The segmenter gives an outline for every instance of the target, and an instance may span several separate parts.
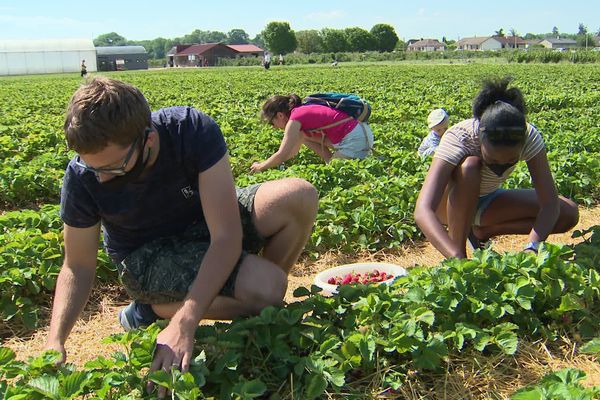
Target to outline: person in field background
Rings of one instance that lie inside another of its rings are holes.
[[[524,250],[537,252],[540,242],[546,240],[549,234],[569,231],[578,221],[578,205],[571,200],[558,195],[554,180],[550,171],[543,138],[538,130],[526,120],[525,100],[520,90],[514,87],[509,88],[510,78],[487,80],[473,102],[473,118],[465,120],[451,127],[441,139],[417,200],[414,216],[417,224],[434,246],[446,257],[465,258],[467,237],[472,248],[481,248],[483,243],[498,235],[511,234],[528,234]],[[520,161],[526,161],[534,189],[515,189],[507,190],[500,188]]]
[[[332,158],[351,159],[364,159],[373,151],[374,135],[368,123],[358,121],[342,111],[325,105],[317,104],[303,104],[299,96],[292,94],[288,96],[273,96],[264,103],[261,113],[261,119],[278,129],[284,130],[284,135],[278,150],[265,161],[252,163],[251,172],[258,172],[275,167],[297,155],[303,144],[315,152],[327,164]]]
[[[449,117],[447,113],[443,108],[432,110],[428,116],[427,121],[429,132],[427,136],[422,141],[418,149],[418,154],[423,159],[433,155],[439,145],[441,138],[448,129]]]
[[[102,229],[107,253],[116,264],[121,282],[134,301],[119,313],[119,321],[125,330],[147,326],[159,318],[171,320],[158,337],[152,370],[177,368],[186,371],[190,364],[196,327],[201,319],[231,319],[237,316],[256,314],[265,306],[282,304],[287,285],[287,275],[299,256],[310,235],[317,214],[318,200],[316,189],[304,180],[292,178],[268,182],[239,189],[235,188],[224,139],[219,127],[210,117],[191,107],[170,107],[151,112],[147,101],[138,89],[125,83],[103,77],[97,77],[76,91],[69,104],[64,126],[68,146],[78,153],[67,165],[61,193],[60,215],[64,222],[64,261],[57,281],[50,326],[46,347],[61,352],[66,359],[65,343],[90,294],[95,275],[99,239]]]

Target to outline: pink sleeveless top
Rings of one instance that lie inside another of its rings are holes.
[[[347,114],[343,112],[327,106],[321,105],[302,105],[291,110],[290,120],[298,121],[301,125],[301,130],[308,136],[314,136],[321,134],[318,132],[307,132],[308,130],[320,128],[331,124],[335,122],[349,118]],[[334,144],[338,143],[350,132],[357,126],[358,121],[353,118],[348,121],[322,131],[326,137]]]

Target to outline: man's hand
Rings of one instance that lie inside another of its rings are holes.
[[[61,355],[61,357],[57,364],[58,365],[64,364],[66,361],[66,352],[65,348],[63,344],[55,341],[48,341],[45,345],[44,349],[47,351],[49,350],[53,350],[59,352]]]
[[[156,348],[153,361],[150,368],[149,372],[160,370],[169,371],[177,369],[184,373],[188,371],[193,351],[195,329],[184,329],[176,320],[172,320],[170,324],[158,335]],[[164,398],[167,392],[166,388],[162,387],[158,391],[158,398]],[[152,392],[154,388],[154,384],[150,381],[147,386],[148,393]]]
[[[254,163],[253,163],[250,169],[250,172],[253,173],[262,172],[264,168],[263,163],[261,162],[256,162]]]

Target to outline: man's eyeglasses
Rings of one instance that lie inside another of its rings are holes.
[[[145,145],[147,138],[152,129],[146,128],[142,136],[138,136],[132,144],[120,167],[108,168],[94,168],[87,165],[78,157],[78,158],[75,164],[83,168],[87,171],[91,172],[97,175],[100,174],[106,174],[118,176],[122,176],[126,174],[126,168],[138,144],[141,137],[143,136],[143,142],[141,148]]]

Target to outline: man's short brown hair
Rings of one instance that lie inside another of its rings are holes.
[[[81,154],[89,154],[96,153],[104,149],[110,142],[125,147],[132,144],[144,131],[151,123],[151,112],[146,99],[138,89],[130,85],[120,81],[103,77],[95,77],[89,82],[79,88],[72,97],[68,106],[64,127],[67,143],[70,148]]]

